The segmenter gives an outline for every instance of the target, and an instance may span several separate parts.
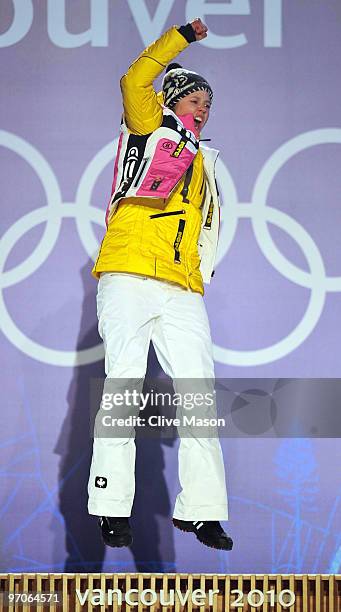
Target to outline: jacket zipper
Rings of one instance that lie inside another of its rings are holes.
[[[193,161],[186,172],[183,187],[183,188],[181,192],[182,198],[184,203],[189,203],[189,201],[187,198],[189,187],[190,182],[192,178],[193,172]]]
[[[178,211],[173,211],[169,212],[161,213],[150,215],[150,218],[158,218],[166,216],[177,215],[182,214],[186,214],[186,211],[184,210],[176,210]]]

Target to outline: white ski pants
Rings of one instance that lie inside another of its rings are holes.
[[[142,276],[117,273],[102,273],[98,283],[97,300],[98,329],[105,347],[105,372],[108,379],[130,378],[143,379],[146,372],[149,345],[151,340],[159,362],[165,373],[173,379],[173,383],[179,379],[214,379],[214,368],[211,337],[206,309],[201,295],[173,284]],[[180,438],[178,456],[179,479],[182,491],[177,495],[173,517],[184,520],[228,520],[228,507],[223,457],[218,436],[210,438],[187,436]],[[135,491],[135,455],[136,449],[134,436],[126,437],[95,437],[88,486],[89,499],[88,510],[90,514],[115,517],[130,517]],[[104,489],[98,483],[107,483]]]

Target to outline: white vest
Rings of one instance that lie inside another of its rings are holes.
[[[199,143],[192,131],[186,129],[182,122],[170,109],[163,107],[163,120],[162,125],[149,135],[136,135],[131,133],[125,123],[121,123],[121,131],[115,163],[111,197],[107,207],[105,220],[107,226],[121,198],[140,197],[160,198],[167,199],[180,181],[192,162],[199,148]],[[203,157],[204,170],[207,181],[207,186],[205,200],[202,207],[202,223],[198,246],[199,255],[201,260],[200,269],[204,282],[209,284],[212,276],[216,255],[220,220],[219,201],[215,172],[215,165],[219,152],[218,150],[200,146]]]
[[[202,221],[201,230],[198,243],[198,250],[201,260],[200,269],[204,283],[209,284],[214,272],[214,267],[218,243],[218,238],[220,222],[220,206],[219,195],[216,181],[215,166],[219,151],[215,149],[201,146],[200,149],[203,155],[204,169],[207,180],[208,186],[204,203],[202,209]]]

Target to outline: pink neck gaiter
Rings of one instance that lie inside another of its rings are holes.
[[[189,114],[183,115],[178,115],[178,117],[182,122],[184,124],[185,128],[193,132],[196,138],[199,139],[200,133],[200,132],[198,128],[195,123],[193,115],[190,112]]]

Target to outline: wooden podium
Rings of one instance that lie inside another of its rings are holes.
[[[218,612],[246,611],[279,612],[285,610],[292,612],[341,612],[341,575],[311,574],[306,575],[288,574],[277,575],[249,574],[236,575],[214,574],[153,574],[141,573],[107,574],[84,574],[26,573],[24,574],[0,574],[0,610],[9,611],[23,610],[76,612],[81,610],[150,611],[210,610]]]

